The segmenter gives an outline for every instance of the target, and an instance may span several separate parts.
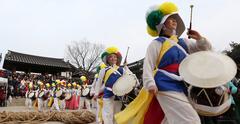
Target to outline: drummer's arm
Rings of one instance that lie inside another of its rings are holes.
[[[27,98],[29,91],[28,89],[25,94],[26,99]]]
[[[96,80],[95,91],[95,95],[93,95],[97,97],[101,92],[103,92],[102,88],[103,89],[102,87],[104,87],[104,84],[102,84],[105,73],[105,69],[101,69],[99,73],[99,76],[97,82]]]
[[[36,90],[35,94],[36,92],[36,96],[38,96],[39,92],[39,90]]]
[[[90,93],[92,96],[95,92],[96,82],[97,80],[96,79],[98,78],[94,78],[94,80],[92,84],[92,87]]]
[[[202,37],[198,40],[194,41],[195,40],[184,39],[184,40],[188,47],[189,53],[193,53],[199,51],[207,51],[212,50],[212,47],[210,43],[206,38]]]
[[[148,46],[144,61],[143,68],[143,82],[144,88],[145,86],[148,90],[151,87],[156,86],[154,78],[154,73],[153,73],[155,65],[156,65],[156,60],[157,62],[159,52],[162,44],[160,42],[156,41],[152,41],[150,45]]]

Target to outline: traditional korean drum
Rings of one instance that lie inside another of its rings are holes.
[[[190,102],[195,109],[198,113],[199,114],[205,116],[216,116],[220,115],[224,113],[230,108],[231,104],[231,99],[229,93],[227,93],[226,87],[222,86],[214,88],[201,88],[190,86],[188,90],[188,97]]]
[[[71,93],[66,93],[65,101],[66,100],[67,101],[71,100],[72,96]]]
[[[87,88],[84,88],[82,92],[82,96],[87,97],[85,96],[90,95],[90,88],[86,87]]]
[[[65,99],[66,95],[65,97],[65,92],[64,92],[61,90],[60,90],[56,92],[56,96],[61,100]]]
[[[189,100],[192,105],[200,115],[209,116],[216,116],[221,114],[227,111],[231,104],[231,100],[230,96],[227,92],[227,87],[224,86],[234,78],[237,72],[237,67],[234,61],[229,57],[223,54],[210,51],[201,51],[188,55],[180,64],[179,69],[179,73],[182,80],[189,84],[188,91],[188,96]]]
[[[47,100],[49,97],[49,92],[42,91],[40,92],[38,97],[41,98],[42,98],[43,101]]]
[[[39,96],[37,97],[42,98],[44,96],[45,92],[44,91],[40,91]]]
[[[31,92],[30,92],[28,96],[31,100],[35,100],[36,98],[35,92],[33,91]]]
[[[135,75],[130,73],[125,73],[127,74],[123,74],[114,84],[112,88],[113,93],[118,96],[123,96],[127,94],[133,90],[137,82],[137,79]]]

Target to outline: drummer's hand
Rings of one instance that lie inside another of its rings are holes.
[[[188,30],[187,35],[191,38],[196,39],[194,40],[198,41],[202,39],[202,37],[199,32],[198,32],[194,30]]]
[[[152,87],[151,85],[148,89],[150,93],[152,93],[156,94],[158,92],[158,88],[154,85]]]
[[[98,97],[99,96],[95,94],[93,97],[94,100],[96,101]]]
[[[90,96],[94,96],[96,94],[94,93],[90,93]]]

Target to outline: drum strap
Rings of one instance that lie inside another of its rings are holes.
[[[167,76],[173,79],[178,81],[182,81],[183,80],[182,77],[179,76],[175,74],[171,73],[168,72],[168,71],[161,69],[158,68],[158,66],[160,63],[161,59],[165,53],[166,53],[168,49],[164,49],[167,47],[163,47],[162,48],[163,45],[164,46],[168,46],[172,45],[176,46],[187,56],[188,54],[183,47],[178,44],[178,42],[177,44],[178,40],[176,36],[171,36],[168,40],[167,38],[165,42],[163,42],[163,44],[161,47],[157,61],[155,67],[154,72],[154,76],[158,70],[159,71],[163,73]]]
[[[118,70],[119,66],[114,66],[116,67],[109,67],[111,68],[107,70],[104,77],[104,86],[112,73],[116,72],[121,75],[122,75]]]
[[[105,85],[107,81],[111,75],[111,74],[116,72],[117,73],[120,75],[122,75],[118,70],[119,66],[115,66],[113,67],[109,67],[111,68],[107,70],[104,77],[104,85]],[[107,90],[112,91],[112,88],[110,87],[105,87]]]
[[[155,67],[157,70],[159,63],[160,65],[160,62],[163,56],[167,51],[168,50],[167,47],[164,46],[171,46],[172,45],[177,46],[187,57],[188,54],[184,48],[178,44],[178,40],[179,41],[176,36],[172,36],[168,39],[165,38],[165,40],[162,45],[161,47],[162,47],[159,52],[159,57],[158,55],[157,61]],[[166,42],[167,41],[169,42]]]

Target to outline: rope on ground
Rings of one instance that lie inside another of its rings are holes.
[[[95,116],[92,112],[85,110],[80,110],[82,111],[68,112],[5,112],[7,111],[0,112],[0,123],[7,124],[25,124],[29,123],[33,124],[37,124],[49,121],[57,121],[62,122],[66,124],[84,124],[91,123],[95,121]]]

